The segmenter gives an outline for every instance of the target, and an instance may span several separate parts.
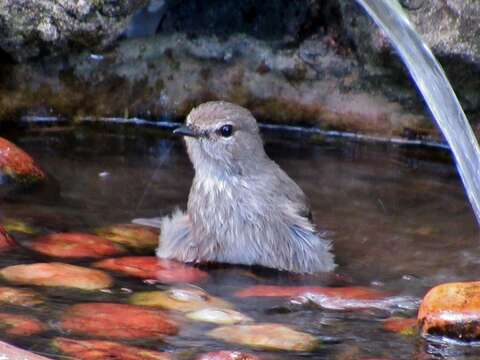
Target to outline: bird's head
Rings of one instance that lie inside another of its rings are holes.
[[[256,120],[248,110],[240,106],[231,103],[220,101],[212,101],[200,105],[192,110],[187,117],[185,126],[175,129],[174,133],[185,137],[189,155],[196,171],[205,170],[223,170],[227,172],[241,172],[258,161],[265,157],[262,140],[259,133],[259,129]]]

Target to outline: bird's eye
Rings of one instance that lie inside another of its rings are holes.
[[[226,125],[224,125],[219,128],[218,131],[221,136],[226,138],[231,136],[233,132],[233,126],[228,124]]]

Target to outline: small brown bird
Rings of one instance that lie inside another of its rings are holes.
[[[304,193],[294,181],[265,153],[257,122],[248,109],[226,102],[207,102],[192,110],[187,118],[185,126],[176,129],[174,133],[185,137],[188,153],[196,172],[188,199],[188,207],[186,213],[178,211],[160,221],[161,238],[157,253],[158,257],[178,260],[184,262],[217,262],[234,264],[257,265],[299,273],[329,272],[335,268],[330,242],[320,237],[310,219],[310,210]]]

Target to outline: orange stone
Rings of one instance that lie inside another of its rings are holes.
[[[0,171],[13,178],[26,182],[33,182],[45,179],[45,173],[37,166],[32,158],[28,154],[11,142],[0,136]]]
[[[107,359],[124,360],[171,360],[172,358],[170,354],[163,352],[158,352],[134,346],[129,346],[118,343],[108,341],[92,340],[79,340],[57,337],[52,341],[52,345],[64,353],[78,360],[103,360]]]
[[[208,277],[207,273],[197,268],[174,261],[164,259],[160,259],[154,256],[130,256],[117,258],[107,259],[94,263],[93,266],[98,268],[120,272],[132,276],[143,279],[154,279],[160,282],[169,284],[176,283],[192,283],[201,281]]]
[[[268,350],[275,350],[296,351],[307,352],[312,351],[319,346],[318,340],[313,335],[298,331],[282,324],[266,323],[258,323],[250,325],[231,325],[218,327],[207,332],[207,335],[218,340],[234,344]]]
[[[57,233],[37,238],[30,243],[28,247],[33,250],[49,256],[68,258],[83,258],[90,257],[97,258],[121,254],[126,252],[124,248],[108,240],[98,236],[84,233]]]
[[[64,315],[61,320],[61,328],[72,333],[90,336],[117,339],[129,339],[162,338],[168,335],[175,335],[178,331],[178,325],[164,312],[159,310],[138,306],[126,304],[106,303],[84,303],[71,306]]]
[[[386,298],[387,294],[376,290],[364,287],[346,287],[330,288],[324,287],[304,286],[292,287],[282,286],[258,285],[236,292],[235,296],[244,298],[247,297],[296,297],[308,294],[320,295],[328,297],[352,300],[377,300]]]
[[[0,276],[12,283],[24,285],[32,285],[57,287],[64,287],[77,288],[85,290],[96,290],[110,287],[113,283],[113,279],[109,275],[102,271],[82,267],[68,264],[53,262],[55,263],[40,263],[21,265],[16,265],[7,267],[0,270]]]
[[[424,298],[419,309],[418,316],[418,321],[422,335],[435,335],[453,338],[466,341],[475,340],[480,340],[480,282],[465,282],[463,283],[449,283],[436,286],[429,291]]]
[[[30,336],[41,332],[45,330],[41,322],[37,319],[31,316],[15,314],[0,312],[0,326],[6,334],[17,336]]]

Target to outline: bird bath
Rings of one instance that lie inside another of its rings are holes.
[[[435,284],[451,281],[475,279],[480,251],[476,240],[477,226],[447,150],[401,145],[349,141],[305,133],[265,130],[266,150],[299,184],[311,200],[315,223],[332,239],[339,268],[336,276],[301,277],[255,269],[229,266],[211,266],[202,269],[209,275],[195,284],[211,294],[230,303],[237,310],[255,321],[283,324],[312,335],[322,343],[319,347],[302,353],[259,350],[245,345],[231,345],[206,334],[217,325],[189,320],[180,312],[170,309],[167,313],[180,320],[180,332],[161,341],[149,339],[121,342],[190,359],[201,353],[225,349],[246,351],[267,359],[344,358],[364,358],[379,357],[405,359],[436,353],[448,358],[453,351],[457,355],[468,352],[464,347],[437,348],[416,336],[405,336],[384,330],[384,320],[392,316],[415,317],[420,298]],[[14,218],[37,230],[37,235],[11,231],[19,243],[26,245],[37,236],[55,232],[92,232],[98,227],[127,222],[136,217],[151,217],[169,213],[177,206],[184,206],[193,172],[181,142],[166,131],[149,127],[116,125],[73,127],[34,125],[23,131],[7,131],[3,134],[30,153],[51,177],[49,185],[28,191],[14,190],[4,195],[1,214],[3,224]],[[3,311],[37,317],[47,326],[45,332],[26,337],[3,334],[1,339],[51,358],[63,359],[64,355],[50,346],[52,339],[60,336],[77,338],[58,324],[69,305],[88,302],[127,303],[133,294],[148,291],[162,291],[174,286],[170,282],[152,281],[108,270],[114,281],[113,287],[105,290],[86,291],[25,285],[20,288],[37,290],[45,299],[45,303],[29,307],[6,305]],[[286,297],[238,297],[238,292],[258,285],[289,286],[362,286],[375,293],[385,293],[388,298],[373,302],[363,309],[337,309],[348,305],[341,301],[319,305],[290,300]],[[64,259],[54,258],[23,248],[18,248],[1,257],[0,268],[10,265],[57,261],[91,268],[95,259]],[[469,349],[468,356],[480,356],[480,350]],[[97,336],[84,334],[79,337],[87,340]],[[3,279],[1,286],[12,285]],[[129,250],[126,255],[139,255]]]
[[[432,286],[446,282],[476,280],[479,255],[477,223],[468,203],[469,198],[478,215],[478,147],[456,98],[434,59],[415,57],[415,49],[431,56],[400,13],[391,12],[395,2],[358,0],[393,39],[403,58],[414,65],[410,70],[451,146],[455,161],[444,146],[427,147],[400,140],[393,142],[363,142],[353,136],[325,131],[263,127],[267,152],[303,189],[311,202],[314,223],[333,241],[338,270],[335,275],[301,276],[248,267],[209,265],[192,268],[169,264],[157,265],[151,242],[145,248],[119,247],[109,245],[90,236],[101,228],[128,223],[132,218],[161,216],[185,205],[193,171],[180,141],[169,136],[170,122],[154,128],[150,122],[117,119],[101,125],[79,125],[33,122],[21,130],[4,128],[3,134],[29,152],[50,176],[45,184],[28,189],[10,185],[3,187],[1,220],[19,244],[0,259],[1,340],[53,359],[78,358],[88,339],[115,352],[115,359],[169,358],[194,359],[204,353],[222,350],[240,350],[262,359],[346,359],[479,358],[480,348],[430,342],[421,338],[412,327],[401,328],[396,317],[409,320],[415,317],[420,300]],[[62,262],[67,264],[34,265],[36,281],[14,281],[7,266]],[[49,234],[66,232],[85,233],[90,235],[69,234],[68,239],[85,252],[93,251],[95,258],[86,258],[67,246],[58,250]],[[230,321],[241,321],[256,330],[246,339],[234,328],[217,328]],[[47,282],[37,277],[56,270],[61,273],[53,280],[62,287],[40,286]],[[270,336],[284,352],[264,348]],[[87,280],[64,273],[73,269],[75,274],[90,274],[95,280]],[[427,80],[421,76],[425,69],[434,69],[434,76]],[[83,243],[99,241],[93,250]],[[127,240],[136,244],[138,233]],[[7,291],[17,291],[16,296],[5,296]],[[460,179],[464,181],[468,195],[467,200]],[[94,351],[82,357],[93,359]]]

